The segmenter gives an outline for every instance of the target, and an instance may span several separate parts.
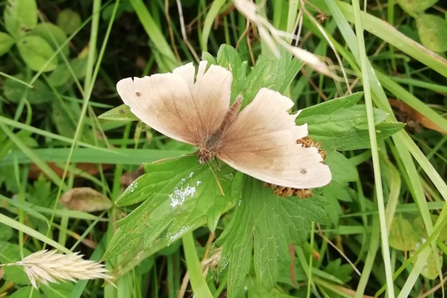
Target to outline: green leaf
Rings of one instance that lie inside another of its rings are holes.
[[[36,71],[40,71],[42,68],[44,72],[50,71],[55,69],[57,65],[57,59],[53,59],[47,64],[48,60],[53,56],[54,52],[51,46],[42,38],[38,36],[25,36],[18,41],[17,45],[20,54],[23,59],[30,69]]]
[[[59,64],[56,69],[49,75],[47,80],[50,85],[54,87],[58,87],[63,85],[70,79],[71,75],[71,74],[66,64]]]
[[[21,288],[19,289],[10,296],[7,297],[11,298],[40,298],[41,296],[38,290],[34,289],[32,286],[28,286],[28,287]],[[32,295],[31,293],[32,291]]]
[[[78,117],[76,110],[71,110],[72,115],[68,115],[67,110],[63,108],[62,104],[58,101],[54,101],[51,106],[52,108],[52,119],[57,130],[60,135],[67,137],[71,137],[75,134],[76,128],[76,124],[73,119],[74,117]],[[84,127],[84,134],[88,136],[88,128]]]
[[[244,84],[246,77],[248,65],[246,62],[242,62],[241,58],[238,52],[232,46],[223,44],[220,47],[217,54],[217,64],[224,67],[232,72],[233,78],[231,90],[231,100],[234,101],[238,94],[243,90]]]
[[[301,110],[299,117],[304,118],[315,115],[322,114],[328,115],[332,113],[336,110],[344,108],[349,108],[353,106],[359,102],[363,95],[363,92],[358,92],[348,96],[332,99],[316,105],[311,106]]]
[[[415,229],[418,234],[425,238],[428,238],[427,231],[423,220],[421,216],[420,215],[415,218],[413,224],[414,229]],[[440,233],[437,239],[440,241],[446,241],[447,239],[447,229],[443,229]],[[433,224],[437,222],[439,216],[431,213],[431,217]]]
[[[342,154],[336,151],[327,151],[325,162],[329,167],[331,171],[332,175],[332,181],[342,184],[346,182],[356,181],[358,178],[358,173],[356,167],[352,165],[346,157]]]
[[[57,26],[61,28],[66,34],[70,34],[74,32],[81,24],[82,23],[80,15],[76,12],[70,9],[65,9],[58,14],[57,22]]]
[[[209,65],[210,64],[218,65],[218,64],[216,60],[209,52],[203,51],[201,56],[201,60],[203,61],[207,61]]]
[[[447,51],[447,40],[445,37],[445,33],[447,30],[447,24],[446,20],[438,16],[434,15],[427,14],[423,14],[417,18],[417,25],[419,37],[423,46],[435,52],[443,52]]]
[[[73,292],[74,284],[69,282],[66,282],[57,284],[53,283],[49,283],[49,285],[41,285],[40,288],[44,292],[46,296],[44,297],[70,297],[70,294],[74,293]]]
[[[7,30],[12,36],[17,37],[24,31],[32,29],[37,25],[38,16],[37,13],[37,5],[35,0],[8,0],[7,5],[4,12],[5,26]]]
[[[10,227],[6,225],[2,224],[0,224],[0,241],[6,241],[10,239],[13,235],[13,229]]]
[[[130,110],[129,106],[123,104],[110,110],[100,115],[98,118],[104,120],[125,121],[137,121],[139,120]]]
[[[32,104],[39,104],[47,102],[55,101],[56,99],[54,94],[51,90],[45,83],[40,80],[36,80],[32,88],[26,90],[22,84],[14,80],[6,78],[4,85],[4,96],[10,101],[16,103],[20,102],[26,92],[26,99]],[[21,74],[14,76],[22,81],[26,78]]]
[[[20,254],[21,249],[23,249],[24,258],[25,257],[32,253],[23,247],[21,248],[16,244],[7,243],[9,242],[0,241],[0,261],[2,264],[19,262],[22,258]],[[24,285],[30,284],[29,280],[27,276],[24,271],[22,266],[7,266],[3,268],[5,275],[5,279],[13,282],[17,284]]]
[[[248,105],[254,98],[261,88],[268,88],[279,92],[284,93],[287,88],[295,77],[298,72],[301,68],[303,64],[302,62],[294,58],[292,59],[291,55],[283,51],[280,59],[269,60],[266,56],[262,56],[257,62],[255,67],[250,72],[246,78],[241,90],[237,92],[242,94],[244,98],[242,108]]]
[[[10,48],[14,45],[15,41],[14,40],[9,34],[2,32],[0,32],[0,56],[1,56],[9,52]]]
[[[351,265],[349,264],[341,264],[341,260],[340,258],[333,261],[330,261],[328,265],[325,267],[324,271],[327,273],[337,277],[339,279],[344,283],[345,283],[349,282],[352,278],[353,269]]]
[[[28,193],[29,197],[26,198],[28,202],[34,205],[45,207],[51,207],[54,202],[55,198],[55,194],[51,194],[51,182],[47,180],[47,179],[44,175],[40,175],[33,185],[28,184]]]
[[[421,274],[425,277],[429,279],[434,280],[438,277],[439,277],[438,268],[436,262],[435,256],[432,250],[430,248],[430,254],[422,269]],[[440,265],[441,267],[443,263],[443,259],[442,255],[438,255],[438,261]],[[416,264],[417,261],[419,256],[418,256],[413,260],[412,264]]]
[[[397,0],[397,2],[401,7],[401,8],[409,14],[413,16],[416,14],[420,13],[433,6],[439,0]]]
[[[116,203],[123,206],[145,201],[125,218],[117,223],[118,230],[114,235],[104,258],[112,258],[134,247],[149,248],[157,238],[164,237],[171,244],[188,231],[194,228],[195,224],[208,216],[208,212],[212,207],[220,206],[220,215],[235,203],[231,196],[230,187],[233,176],[231,168],[225,165],[221,165],[221,171],[214,170],[218,177],[225,196],[222,195],[218,185],[208,165],[200,165],[196,156],[189,156],[146,165],[146,173],[141,176],[130,185]]]
[[[314,140],[322,142],[322,146],[326,151],[337,150],[347,150],[364,149],[370,147],[369,136],[367,128],[367,123],[366,110],[364,105],[353,105],[360,99],[361,93],[344,98],[333,100],[302,110],[296,121],[298,126],[307,123],[309,134]],[[376,127],[377,138],[382,139],[386,138],[400,130],[405,125],[401,123],[382,123],[386,118],[388,114],[382,110],[374,109],[374,116]]]
[[[282,94],[284,93],[303,65],[303,62],[295,58],[285,49],[281,47],[280,52],[280,58],[278,59],[271,55],[260,55],[256,63],[257,65],[265,61],[271,61],[270,67],[267,75],[263,79],[262,87],[268,88],[279,92]]]
[[[51,23],[40,23],[31,31],[31,35],[38,36],[44,39],[52,48],[55,51],[66,41],[67,37],[64,31],[59,27]],[[65,57],[69,57],[69,48],[68,44],[62,48],[61,52]],[[59,60],[62,61],[62,59]]]
[[[254,266],[258,284],[269,290],[275,285],[281,264],[288,264],[290,260],[287,246],[291,243],[298,245],[303,243],[311,226],[311,221],[325,223],[327,219],[324,209],[325,201],[319,196],[302,200],[295,197],[291,198],[280,198],[275,196],[270,188],[264,186],[262,182],[244,175],[241,199],[237,203],[231,221],[216,243],[222,245],[222,255],[221,264],[222,270],[228,266],[228,297],[237,297],[243,290],[244,281],[249,271],[252,249],[254,249]]]
[[[405,251],[410,251],[416,249],[416,245],[421,242],[421,236],[416,232],[411,223],[400,215],[397,215],[393,220],[390,231],[389,240],[389,245],[394,248],[398,250]]]
[[[332,136],[318,136],[313,134],[309,128],[309,134],[316,140],[322,142],[322,147],[328,151],[333,150],[345,151],[349,150],[366,149],[370,149],[369,132],[366,130],[359,130],[354,128],[340,133],[336,133]],[[405,126],[405,124],[393,122],[394,123],[382,123],[376,126],[376,136],[378,140],[385,139],[399,131]]]

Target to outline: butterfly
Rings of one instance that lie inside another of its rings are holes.
[[[170,138],[198,147],[198,160],[203,164],[216,157],[235,169],[250,176],[271,184],[299,189],[321,187],[331,182],[331,173],[329,167],[324,163],[316,147],[306,148],[296,142],[308,135],[307,124],[297,126],[295,120],[299,113],[289,115],[288,111],[293,105],[293,101],[278,92],[262,87],[251,102],[240,112],[243,99],[240,94],[230,106],[232,72],[218,65],[208,65],[206,61],[201,61],[197,68],[191,63],[175,68],[172,73],[156,74],[140,78],[124,78],[117,83],[117,90],[124,103],[130,107],[131,112],[147,125]]]

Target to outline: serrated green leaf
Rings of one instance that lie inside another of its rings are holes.
[[[445,19],[436,15],[424,14],[417,18],[417,25],[419,37],[423,46],[435,52],[443,52],[447,51],[447,40],[445,37],[445,33],[447,30],[447,23]]]
[[[130,110],[129,106],[123,104],[110,110],[102,114],[97,118],[105,120],[124,121],[135,121],[139,120]]]
[[[61,11],[58,15],[57,22],[57,26],[61,28],[66,34],[70,34],[74,32],[80,26],[82,22],[79,13],[76,12],[70,9],[66,9]]]
[[[401,7],[401,8],[409,14],[413,16],[419,13],[424,11],[434,5],[439,0],[397,0],[397,2]]]
[[[6,29],[12,36],[17,37],[23,32],[27,30],[33,29],[37,24],[38,17],[37,12],[37,5],[35,0],[8,0],[4,13],[5,25]]]
[[[267,75],[263,79],[262,87],[268,88],[280,92],[282,95],[286,90],[287,88],[296,76],[299,71],[304,64],[303,62],[295,58],[285,49],[281,47],[280,52],[280,58],[278,59],[271,55],[263,55],[261,54],[256,63],[258,65],[265,61],[271,61],[270,67]]]
[[[53,56],[54,52],[51,46],[42,38],[38,36],[25,36],[18,41],[17,45],[20,54],[23,59],[30,69],[36,71],[40,71],[42,68],[44,72],[51,71],[55,69],[57,65],[57,58],[52,59],[47,65],[48,60]]]
[[[47,22],[48,23],[40,23],[31,31],[31,35],[38,36],[44,39],[52,48],[55,51],[66,41],[67,37],[64,31],[59,27],[51,23]],[[68,44],[62,48],[61,52],[65,57],[69,57],[69,48]],[[61,61],[63,59],[58,59]]]
[[[254,98],[261,88],[268,88],[282,93],[285,91],[301,68],[303,64],[302,62],[296,59],[292,59],[290,54],[284,52],[280,59],[270,60],[264,57],[259,59],[254,67],[247,76],[242,86],[242,88],[238,93],[242,93],[244,100],[242,104],[242,108],[248,105]]]
[[[22,259],[20,254],[21,248],[16,244],[12,244],[4,241],[0,241],[0,262],[3,264],[10,263],[14,263],[19,261]],[[5,275],[5,279],[13,282],[17,284],[25,285],[30,284],[29,280],[23,269],[23,267],[19,266],[7,266],[3,268]],[[28,256],[28,255],[32,253],[22,246],[24,257]]]
[[[222,254],[221,265],[223,269],[228,266],[228,297],[237,297],[242,290],[246,276],[249,272],[252,249],[254,249],[254,266],[258,283],[267,290],[271,289],[277,281],[280,264],[289,262],[288,243],[301,244],[306,238],[312,221],[319,222],[326,222],[327,218],[323,207],[325,203],[321,197],[317,196],[310,199],[286,198],[280,198],[275,196],[270,188],[264,187],[263,183],[248,176],[244,176],[242,196],[237,203],[231,221],[217,241],[217,244],[222,244]]]
[[[241,58],[238,52],[232,46],[228,45],[221,45],[218,51],[216,60],[218,65],[222,66],[232,71],[233,77],[232,85],[231,90],[231,101],[232,103],[239,93],[240,94],[243,89],[246,78],[248,66],[247,62],[242,62]]]
[[[3,32],[0,32],[0,56],[1,56],[9,52],[10,49],[14,44],[15,43],[13,38],[8,34]]]
[[[331,171],[332,175],[332,181],[337,182],[341,184],[348,182],[356,181],[358,178],[358,174],[357,170],[349,161],[344,155],[336,151],[327,151],[325,162],[329,167]]]
[[[421,242],[421,236],[416,232],[411,223],[400,215],[397,215],[393,220],[390,231],[389,240],[389,245],[395,249],[405,251],[410,251],[416,249],[416,245]]]
[[[341,264],[341,259],[337,259],[333,261],[330,261],[328,265],[325,267],[324,271],[327,273],[337,277],[339,279],[344,283],[345,283],[349,282],[352,278],[352,274],[353,270],[352,266],[349,264]]]
[[[55,194],[51,194],[51,182],[47,180],[47,179],[44,175],[40,175],[33,185],[28,184],[28,193],[29,197],[26,198],[28,202],[34,205],[45,207],[50,207],[54,204]]]
[[[43,82],[39,79],[34,82],[33,87],[26,90],[22,84],[12,79],[6,78],[3,89],[4,96],[10,101],[16,103],[20,102],[26,91],[27,92],[26,99],[32,104],[39,104],[53,101],[57,100],[54,94],[48,86]],[[20,80],[24,80],[25,79],[24,75],[21,74],[13,76]]]
[[[221,213],[234,204],[230,190],[233,170],[224,164],[219,172],[214,170],[218,176],[220,185],[226,196],[223,196],[209,166],[200,164],[196,156],[189,156],[146,165],[146,173],[132,183],[116,203],[120,205],[127,205],[145,201],[124,219],[117,223],[118,229],[113,238],[105,257],[110,258],[134,247],[140,246],[144,249],[150,247],[156,238],[163,237],[168,240],[168,244],[178,239],[185,233],[194,227],[197,222],[207,217],[209,209],[214,206],[222,206]]]

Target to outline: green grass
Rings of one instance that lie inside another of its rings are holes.
[[[5,11],[0,23],[0,214],[0,264],[18,261],[27,254],[46,248],[55,248],[62,252],[81,251],[87,259],[102,261],[116,278],[114,285],[93,281],[43,286],[37,291],[41,297],[167,297],[224,297],[399,297],[445,297],[444,285],[446,254],[447,195],[446,134],[423,126],[425,120],[447,131],[447,52],[434,52],[420,44],[420,36],[430,36],[439,49],[444,46],[446,36],[436,35],[436,29],[418,26],[418,18],[426,12],[446,19],[447,5],[442,1],[418,1],[421,8],[417,11],[406,1],[279,0],[255,1],[259,14],[281,31],[294,33],[302,15],[300,47],[331,62],[336,78],[327,77],[296,60],[280,47],[281,58],[274,57],[264,35],[251,26],[248,31],[246,16],[225,0],[181,1],[184,24],[180,24],[178,2],[159,0],[8,1],[1,3]],[[249,102],[260,88],[266,86],[289,96],[296,104],[292,111],[312,107],[300,115],[309,125],[310,134],[327,152],[327,162],[333,173],[332,184],[315,192],[312,199],[277,198],[254,180],[237,175],[217,186],[213,175],[234,172],[223,164],[222,169],[201,168],[192,157],[176,158],[195,151],[192,147],[170,139],[137,121],[128,111],[110,110],[123,104],[116,92],[115,82],[125,77],[168,72],[185,63],[194,62],[196,53],[205,60],[233,70],[232,100],[241,92]],[[58,201],[70,188],[89,187],[106,196],[114,203],[112,208],[93,213],[65,208]],[[0,267],[0,295],[16,297],[29,286],[26,278],[9,267]],[[186,200],[182,210],[170,208],[169,196],[183,186],[182,178],[193,184],[199,178],[203,188]],[[141,165],[164,159],[168,160],[146,166],[147,173],[127,189],[123,179]],[[416,117],[391,106],[388,99],[398,99],[417,112]],[[59,27],[38,35],[33,29],[42,22],[51,22]],[[22,42],[24,36],[38,36],[38,46]],[[364,93],[330,101],[351,91]],[[403,130],[396,122],[408,122]],[[75,14],[64,18],[63,12]]]

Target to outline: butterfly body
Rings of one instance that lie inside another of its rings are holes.
[[[261,88],[250,103],[241,112],[242,96],[238,96],[230,107],[232,72],[218,65],[207,66],[207,62],[201,61],[197,69],[190,63],[175,69],[172,73],[158,74],[142,78],[127,78],[117,82],[117,90],[123,100],[130,108],[132,113],[155,130],[173,139],[198,147],[199,162],[203,164],[216,157],[235,169],[270,184],[299,189],[321,187],[331,182],[331,172],[315,147],[306,147],[296,141],[308,136],[307,124],[297,126],[295,120],[299,113],[292,114],[288,112],[294,104],[292,100],[275,91],[265,88]]]
[[[226,113],[218,129],[211,133],[211,135],[207,136],[204,140],[199,146],[198,158],[200,163],[204,164],[217,155],[219,150],[219,146],[226,129],[233,123],[241,106],[243,98],[240,94],[234,102],[230,107]]]

